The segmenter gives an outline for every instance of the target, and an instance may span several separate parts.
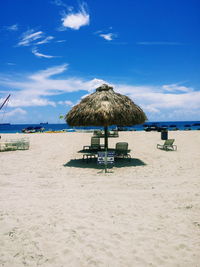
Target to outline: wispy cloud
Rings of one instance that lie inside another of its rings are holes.
[[[21,37],[20,36],[20,40],[17,45],[20,46],[24,46],[39,45],[43,44],[48,43],[54,38],[53,36],[49,36],[45,37],[45,33],[42,31],[35,31],[32,29],[23,33]]]
[[[12,117],[18,115],[26,115],[27,113],[28,112],[21,108],[16,108],[10,111],[6,112],[6,117]]]
[[[146,42],[138,42],[135,44],[140,45],[173,45],[171,46],[176,45],[174,46],[178,45],[182,45],[182,43],[176,42],[166,42],[160,41],[156,42],[158,41],[152,42],[146,41],[148,42],[144,41]]]
[[[102,33],[98,35],[108,41],[112,41],[117,35],[113,33],[109,33],[105,34]]]
[[[53,36],[49,36],[40,41],[36,43],[35,44],[35,45],[39,45],[43,44],[48,43],[53,39],[55,38]]]
[[[16,65],[17,64],[12,62],[8,62],[5,64],[12,66]]]
[[[53,76],[60,74],[64,72],[68,69],[68,64],[66,63],[64,64],[52,67],[50,67],[44,70],[41,70],[29,76],[29,79],[39,81],[45,81],[43,80],[48,79]]]
[[[110,32],[111,29],[112,31],[112,27],[110,27],[106,30],[99,30],[93,33],[108,41],[111,41],[117,37],[117,34],[115,33]]]
[[[28,46],[32,45],[32,44],[34,41],[39,39],[42,38],[44,33],[41,31],[34,32],[34,30],[30,29],[32,30],[29,30],[23,33],[21,39],[18,43],[18,46]]]
[[[43,54],[39,52],[38,52],[37,48],[33,48],[32,51],[33,54],[38,57],[43,58],[52,59],[50,58],[55,58],[56,56],[49,55]]]
[[[71,107],[75,104],[73,102],[69,100],[64,100],[66,101],[59,101],[58,104],[63,105],[70,106]]]
[[[90,21],[90,16],[86,10],[86,5],[84,2],[80,7],[80,8],[78,12],[74,12],[72,11],[69,13],[64,15],[61,20],[62,20],[62,28],[59,30],[65,30],[63,29],[69,28],[74,30],[78,30],[83,26],[89,25]]]
[[[180,85],[177,83],[174,84],[164,85],[161,87],[165,90],[163,91],[172,92],[178,92],[176,93],[180,92],[184,93],[185,91],[185,93],[193,91],[193,88],[184,86],[182,85]]]
[[[27,75],[24,74],[20,80],[18,75],[11,77],[0,75],[0,84],[2,88],[13,88],[12,97],[10,101],[10,107],[15,108],[21,108],[31,106],[48,106],[65,105],[72,106],[73,104],[68,97],[66,100],[66,94],[72,92],[85,91],[85,94],[91,93],[96,88],[103,83],[110,83],[109,81],[105,81],[101,79],[93,79],[87,80],[83,78],[77,77],[60,78],[59,75],[63,74],[68,68],[68,63],[56,66]],[[195,119],[199,118],[200,102],[200,92],[189,86],[186,86],[180,83],[166,84],[157,86],[153,85],[142,85],[138,86],[125,84],[113,83],[115,91],[128,96],[137,104],[142,107],[147,114],[149,120],[182,120],[184,114],[184,119],[191,119],[191,115]],[[58,102],[52,100],[55,95],[63,95],[63,99]]]
[[[18,31],[18,24],[12,24],[14,25],[6,26],[5,25],[5,29],[9,31]]]
[[[65,7],[66,9],[67,5],[61,0],[54,0],[52,1],[51,2],[51,3],[57,5],[58,6]]]
[[[62,73],[67,70],[69,64],[64,64],[49,68],[39,71],[30,75],[24,76],[20,81],[18,75],[16,75],[16,79],[0,76],[0,85],[7,87],[13,87],[12,98],[10,101],[10,107],[17,107],[40,106],[45,106],[49,105],[52,106],[56,106],[57,103],[48,99],[49,95],[50,96],[58,95],[83,90],[87,92],[91,92],[95,88],[102,84],[104,81],[102,80],[94,79],[87,81],[83,79],[79,78],[74,78],[62,79],[54,78],[54,76]]]
[[[60,43],[66,42],[66,40],[58,40],[55,42]]]
[[[183,112],[185,119],[190,116],[192,110],[193,114],[195,114],[197,120],[198,117],[198,111],[200,108],[200,91],[195,91],[194,88],[178,85],[177,84],[157,86],[130,86],[122,84],[123,85],[115,85],[116,90],[121,93],[127,95],[131,98],[144,109],[147,113],[150,120],[171,120],[169,119],[178,120],[182,120],[181,111]],[[189,116],[186,113],[188,112]]]

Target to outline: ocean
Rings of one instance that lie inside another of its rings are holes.
[[[21,133],[23,128],[31,127],[35,127],[39,126],[43,127],[46,131],[55,131],[64,130],[69,131],[73,129],[75,130],[78,129],[83,129],[87,130],[94,129],[100,129],[103,127],[73,127],[73,128],[64,123],[65,124],[48,124],[44,123],[46,124],[0,124],[0,133]],[[140,131],[144,130],[145,127],[150,126],[166,127],[169,131],[172,130],[200,130],[200,121],[169,121],[167,122],[147,122],[141,125],[137,125],[129,127],[123,127],[123,130],[136,131]],[[112,129],[116,128],[116,126],[112,126],[108,129]]]

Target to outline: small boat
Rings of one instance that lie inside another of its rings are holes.
[[[44,128],[39,126],[34,127],[30,126],[21,130],[23,131],[21,132],[26,133],[34,133],[43,132],[44,130]]]
[[[23,131],[21,132],[26,133],[34,133],[35,131],[34,127],[28,127],[21,130]]]

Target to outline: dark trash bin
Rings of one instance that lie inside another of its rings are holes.
[[[168,133],[167,129],[163,129],[161,132],[161,140],[167,140],[168,138]]]

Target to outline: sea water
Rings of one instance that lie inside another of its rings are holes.
[[[169,121],[167,122],[147,122],[143,124],[129,127],[123,127],[123,130],[136,131],[141,131],[145,129],[145,127],[150,126],[166,127],[169,130],[200,130],[200,121]],[[68,131],[73,128],[72,127],[64,123],[62,124],[0,124],[0,133],[21,133],[23,128],[31,127],[35,127],[39,126],[43,127],[45,131],[57,131],[64,130]],[[73,127],[74,130],[81,129],[87,130],[94,129],[103,129],[103,127],[94,127],[90,126],[92,127]],[[113,125],[113,126],[109,127],[109,129],[114,129],[117,127]]]

